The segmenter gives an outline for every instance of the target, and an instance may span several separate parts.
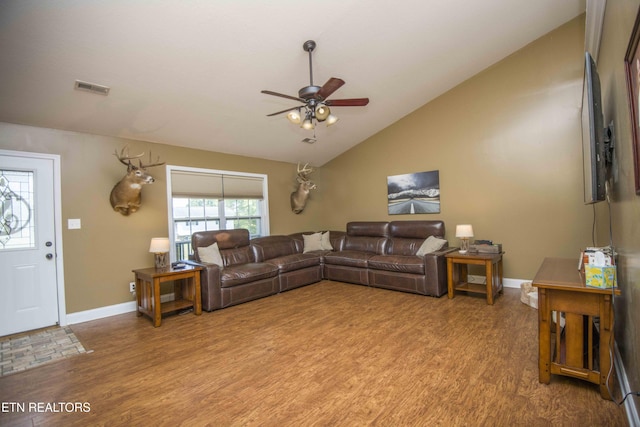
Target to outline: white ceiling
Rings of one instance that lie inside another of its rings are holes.
[[[309,162],[318,167],[465,80],[585,11],[585,0],[303,0],[0,0],[0,121],[128,138],[289,162]],[[330,99],[370,97],[367,107],[333,107],[341,121],[329,128],[318,125],[315,145],[300,142],[313,134],[287,122],[284,114],[270,118],[265,115],[297,105],[292,101],[259,93],[266,89],[295,96],[300,88],[309,84],[308,55],[301,47],[308,38],[318,42],[313,56],[314,84],[321,85],[332,76],[347,81]],[[75,79],[110,86],[108,97],[74,90]]]

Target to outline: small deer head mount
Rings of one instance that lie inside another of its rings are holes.
[[[141,195],[142,185],[146,184],[150,184],[154,182],[154,178],[146,172],[147,168],[166,164],[163,162],[159,162],[159,156],[155,163],[151,161],[151,153],[149,153],[149,163],[144,165],[140,159],[145,153],[134,156],[129,156],[126,145],[119,154],[116,149],[115,155],[120,162],[127,166],[127,173],[113,188],[110,195],[110,203],[114,210],[126,216],[137,211],[141,204]],[[138,159],[138,164],[137,166],[132,163],[133,159]]]
[[[313,168],[309,167],[307,162],[301,170],[299,163],[297,166],[297,189],[293,192],[291,194],[290,198],[292,211],[297,214],[301,213],[304,209],[309,196],[310,190],[317,189],[316,184],[309,180],[309,175],[314,171]]]

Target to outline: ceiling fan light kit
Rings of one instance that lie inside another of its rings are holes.
[[[330,126],[334,124],[338,121],[338,117],[333,114],[328,106],[364,106],[368,104],[369,98],[356,98],[350,99],[328,100],[327,98],[346,83],[341,79],[332,77],[322,86],[314,86],[313,81],[312,53],[317,44],[312,40],[308,40],[303,45],[303,50],[309,54],[309,62],[310,84],[300,89],[297,97],[266,90],[261,91],[261,93],[285,98],[304,103],[303,105],[294,107],[281,111],[266,115],[273,116],[287,112],[287,119],[293,124],[298,124],[303,128],[307,130],[311,130],[315,128],[315,122],[325,122],[326,126]],[[302,110],[304,108],[304,120]]]
[[[290,111],[287,115],[288,120],[292,123],[295,124],[300,124],[301,122],[301,118],[300,111],[298,110],[292,110],[294,111]]]

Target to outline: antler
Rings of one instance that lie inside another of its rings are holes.
[[[131,164],[131,160],[138,159],[139,166],[137,168],[141,169],[145,169],[150,167],[157,166],[165,164],[165,162],[160,162],[160,156],[157,157],[156,162],[152,162],[152,155],[150,151],[149,156],[149,164],[143,164],[140,158],[146,153],[142,152],[140,155],[130,156],[128,152],[128,146],[124,146],[119,154],[116,149],[114,155],[118,158],[118,160],[129,168],[132,168],[136,166]]]
[[[131,164],[131,160],[134,159],[138,159],[144,155],[144,152],[136,156],[129,156],[128,151],[128,146],[124,146],[119,155],[117,150],[116,149],[114,154],[118,159],[119,161],[128,167],[132,166]]]
[[[298,162],[297,168],[297,172],[298,176],[302,177],[307,178],[307,175],[311,174],[313,172],[313,168],[309,167],[307,162],[302,169],[300,169],[300,165]]]
[[[151,167],[163,165],[166,163],[164,162],[160,162],[160,157],[158,156],[155,163],[152,163],[152,156],[150,151],[149,156],[149,161],[150,163],[145,165],[139,159],[139,166],[141,169],[145,169]]]

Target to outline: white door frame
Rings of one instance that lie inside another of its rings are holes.
[[[67,326],[64,275],[63,251],[62,236],[61,193],[61,180],[60,155],[50,154],[5,150],[0,149],[0,155],[6,156],[23,157],[39,159],[47,159],[52,160],[53,164],[54,217],[55,239],[55,252],[57,293],[58,315],[58,322],[60,326]]]

